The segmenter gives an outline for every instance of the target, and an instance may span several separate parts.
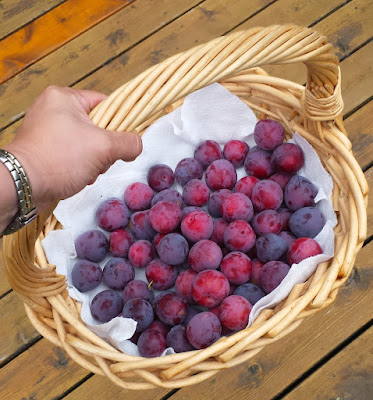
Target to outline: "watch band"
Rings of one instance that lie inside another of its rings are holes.
[[[36,207],[33,205],[31,188],[26,174],[23,168],[17,158],[7,151],[0,149],[0,160],[9,171],[14,181],[18,198],[18,212],[16,216],[3,232],[4,235],[11,234],[17,231],[36,218]]]

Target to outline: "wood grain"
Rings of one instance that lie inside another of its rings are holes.
[[[122,389],[119,387],[113,384],[105,377],[94,375],[80,386],[65,397],[64,400],[92,400],[93,398],[102,399],[106,399],[145,400],[162,400],[169,393],[169,389],[156,389],[139,392]],[[196,397],[196,400],[200,399]]]
[[[130,46],[132,42],[125,40],[128,35],[126,30],[118,39],[118,43],[112,48],[105,47],[105,41],[96,43],[98,35],[109,37],[111,32],[118,32],[123,20],[133,21],[134,25],[129,25],[129,33],[139,24],[137,10],[132,6],[123,10],[60,49],[0,87],[0,125],[3,116],[2,124],[10,123],[6,116],[13,114],[10,119],[14,119],[22,115],[37,93],[50,83],[57,83],[63,85],[69,84],[68,78],[77,79],[80,72],[93,67],[93,60],[102,55],[107,57],[107,53],[113,52],[117,55],[126,45]],[[180,46],[172,50],[172,40],[176,37],[179,29],[199,32],[200,38],[207,35],[192,23],[201,12],[198,7],[146,40],[142,43],[82,81],[77,87],[90,88],[108,93],[116,89],[119,84],[138,74],[144,67],[144,58],[150,55],[157,56],[159,61],[169,55],[179,51]],[[248,28],[253,26],[270,24],[272,22],[283,23],[287,21],[292,12],[292,0],[288,0],[273,4],[241,25],[237,29]],[[290,79],[303,84],[306,76],[306,71],[303,65],[267,67],[267,70],[272,74]],[[332,27],[326,34],[332,34],[337,31],[342,17],[333,15],[339,13],[352,11],[345,6],[325,19],[324,25]],[[308,8],[308,3],[297,12],[297,16],[301,24],[308,25],[320,14]],[[314,7],[321,12],[326,13],[336,5],[337,1],[327,2],[319,1]],[[7,142],[15,132],[12,125],[0,135],[0,143]],[[142,2],[138,0],[136,4],[149,15],[151,2]],[[214,9],[206,2],[204,4],[209,15],[219,15],[218,11]],[[219,24],[215,17],[214,21],[205,20],[201,25],[211,29],[211,24]],[[360,44],[365,40],[369,29],[363,29],[360,38]],[[214,33],[219,34],[225,33],[223,28],[220,32],[216,27]],[[193,45],[193,40],[186,43],[183,48]],[[79,48],[86,49],[80,57]],[[180,35],[184,41],[189,39],[184,35]],[[220,9],[220,14],[224,14],[224,9]],[[234,23],[239,18],[235,14]],[[44,73],[38,74],[41,69]]]
[[[367,219],[368,217],[367,237],[370,238],[373,234],[373,193],[372,195],[373,187],[373,167],[372,167],[364,173],[367,180],[370,190],[370,194],[368,198]],[[373,258],[373,253],[372,256]]]
[[[344,121],[345,128],[352,143],[353,153],[359,164],[364,170],[372,163],[373,145],[373,101],[371,101],[359,109]]]
[[[7,359],[20,349],[28,344],[34,339],[41,335],[34,329],[25,313],[24,304],[15,292],[12,292],[0,299],[0,318],[1,322],[0,327],[0,363]]]
[[[0,2],[0,39],[36,18],[64,1],[65,0],[6,0]]]
[[[366,60],[372,60],[372,41],[346,59],[341,63],[342,79],[342,94],[345,103],[344,114],[349,113],[354,109],[367,100],[371,94],[370,86],[365,83],[372,81],[372,65],[363,61]],[[302,65],[278,66],[265,66],[265,70],[272,75],[282,77],[298,83],[303,83],[306,75],[305,67]],[[121,78],[119,74],[119,70],[108,71],[111,67],[105,65],[105,74],[100,70],[96,73],[88,77],[73,87],[103,91],[105,76],[113,77],[114,81]],[[22,122],[18,120],[0,133],[0,147],[10,142]],[[360,130],[355,137],[355,143],[362,144],[358,135],[364,124],[366,132],[370,125],[371,112],[366,123],[359,116]],[[359,146],[364,152],[364,160],[363,167],[367,166],[370,161],[369,155],[372,147]],[[365,143],[369,146],[372,146],[372,134],[368,132],[364,136]],[[135,52],[133,57],[137,59],[142,56],[140,50],[139,55]],[[5,98],[0,97],[0,102],[6,107]],[[131,76],[131,64],[125,69]],[[137,69],[136,63],[132,63],[132,68]],[[365,106],[359,114],[365,113]],[[371,110],[371,104],[367,110]],[[27,99],[27,89],[25,94]],[[350,127],[347,132],[351,132]],[[355,124],[350,124],[351,127]],[[359,150],[356,150],[357,155]]]
[[[0,237],[0,296],[4,295],[3,294],[11,289],[5,275],[5,270],[3,257],[2,248],[2,240]]]
[[[371,2],[364,0],[353,0],[336,11],[328,18],[325,19],[316,25],[318,30],[327,36],[329,42],[335,47],[337,56],[341,59],[351,52],[357,47],[372,37],[373,31],[372,27],[373,13],[373,8]]]
[[[69,0],[33,21],[4,39],[0,43],[0,83],[2,83],[53,51],[119,10],[132,2],[128,0],[96,0],[93,2],[90,0]]]
[[[344,113],[347,113],[357,107],[371,96],[371,90],[369,91],[369,83],[373,82],[373,42],[370,42],[351,56],[344,60],[341,65],[342,81],[342,94],[344,101]]]
[[[230,1],[225,0],[217,2],[213,0],[208,0],[201,5],[150,37],[131,50],[125,53],[103,68],[92,74],[76,86],[80,88],[93,88],[100,91],[111,92],[123,83],[141,73],[144,69],[161,61],[176,53],[186,50],[199,43],[203,43],[234,29],[243,19],[243,13],[248,16],[264,2]],[[339,4],[341,0],[333,0],[326,2],[322,0],[314,0],[312,8],[306,7],[307,1],[298,11],[304,17],[300,21],[300,25],[307,25],[317,19],[320,14],[326,13]],[[278,22],[276,12],[270,13],[270,8],[278,3],[276,2],[254,16],[256,22],[251,22],[251,18],[239,26],[237,30],[244,29],[248,27],[270,25]],[[282,3],[284,10],[294,2],[290,0],[283,0]],[[305,80],[307,74],[303,73],[301,80]],[[189,33],[181,36],[180,31]],[[126,77],[123,76],[123,70],[126,70]],[[306,11],[302,11],[305,6]],[[263,19],[259,18],[263,14]]]
[[[333,45],[339,57],[344,58],[352,51],[367,41],[372,36],[371,23],[372,18],[368,16],[372,13],[372,9],[365,0],[355,0],[343,6],[319,22],[313,25],[307,14],[315,5],[312,1],[302,5],[301,10],[292,13],[291,6],[289,11],[283,9],[281,2],[277,2],[269,8],[235,29],[248,28],[263,24],[270,24],[273,17],[276,23],[285,23],[291,19],[292,15],[296,15],[300,25],[308,25],[312,24],[312,28],[320,32],[326,36],[328,41]],[[265,68],[270,74],[302,84],[306,84],[306,67],[302,64],[292,64],[280,66],[271,66]],[[350,32],[348,37],[341,39],[343,32],[342,26],[350,26]],[[350,21],[352,25],[346,25],[346,20]],[[342,74],[342,84],[346,74]],[[292,2],[294,8],[299,7]],[[264,15],[267,10],[268,15]],[[345,45],[341,45],[342,41]],[[342,96],[345,97],[343,91]]]
[[[74,384],[88,375],[87,371],[82,368],[72,361],[61,348],[52,345],[47,340],[43,339],[31,347],[0,370],[0,398],[3,400],[28,399],[52,399],[62,394],[66,389]]]
[[[345,348],[288,395],[284,397],[284,400],[312,399],[373,399],[373,327],[372,327]]]
[[[238,26],[235,30],[246,29],[251,27],[264,25],[294,23],[301,26],[310,26],[327,36],[328,41],[334,46],[337,51],[337,55],[341,58],[365,41],[370,38],[372,34],[371,23],[373,16],[373,9],[367,0],[354,0],[344,5],[321,21],[315,24],[314,22],[328,13],[328,9],[337,6],[335,2],[331,4],[324,2],[317,3],[313,2],[301,2],[290,1],[286,4],[280,0],[273,4],[261,13],[256,15],[252,18]],[[318,16],[311,21],[309,20],[315,12],[319,11]]]
[[[0,86],[0,128],[11,123],[22,116],[38,94],[50,84],[56,84],[62,86],[68,86],[81,79],[95,69],[99,68],[109,60],[125,50],[134,46],[146,37],[160,29],[171,20],[176,18],[198,3],[198,0],[180,0],[176,2],[170,2],[170,0],[157,0],[157,7],[153,6],[155,0],[138,0],[130,6],[123,9],[55,51],[5,83]],[[121,75],[123,79],[127,74],[123,68]]]
[[[228,24],[232,19],[220,21],[219,17],[221,13],[226,14],[223,9],[221,12],[212,7],[213,1],[203,3],[203,8],[208,11],[209,15],[214,15],[214,21],[215,26],[213,31],[210,22],[200,23],[199,9],[202,5],[168,26],[139,45],[103,68],[94,73],[77,85],[78,87],[91,88],[101,91],[112,91],[116,89],[115,83],[119,81],[123,83],[127,80],[120,77],[124,65],[129,79],[137,75],[145,68],[191,46],[195,43],[203,42],[231,30]],[[285,0],[276,2],[235,28],[234,31],[260,26],[293,22],[305,26],[312,24],[321,15],[326,14],[342,2],[338,1],[327,2],[320,0],[302,3],[301,7],[296,5],[293,0]],[[306,70],[304,66],[296,64],[266,68],[269,73],[289,79],[302,84],[306,81]],[[350,3],[329,16],[321,23],[323,29],[329,28],[328,32],[320,31],[324,33],[338,32],[339,24],[351,11]],[[362,31],[354,38],[355,42],[363,43],[370,37],[369,22],[363,19]],[[196,33],[185,36],[176,34],[181,29]],[[364,9],[358,7],[358,11],[363,15]],[[229,12],[233,12],[234,8],[230,3]],[[359,18],[359,13],[355,13],[354,18]],[[109,76],[109,79],[104,79],[102,75]],[[319,30],[319,23],[314,28]],[[157,56],[155,61],[153,55]],[[141,52],[137,51],[141,47]]]
[[[22,124],[23,118],[20,119],[1,132],[0,133],[0,148],[2,148],[11,141],[17,132],[21,124]],[[0,266],[2,261],[3,260],[0,260]]]
[[[153,63],[162,60],[170,55],[194,45],[196,41],[205,41],[230,29],[242,19],[242,5],[239,1],[231,2],[229,9],[230,18],[226,18],[227,6],[220,4],[218,10],[212,6],[216,3],[211,0],[196,8],[153,35],[130,51],[125,53],[78,84],[79,87],[94,88],[105,93],[109,93]],[[103,27],[102,37],[110,37],[107,29],[113,22],[112,34],[123,28],[123,20],[133,21],[130,15],[123,15],[117,20],[117,13],[107,21],[107,25],[103,23],[68,44],[53,54],[40,61],[0,87],[0,127],[8,124],[23,115],[35,96],[49,84],[69,85],[97,65],[102,65],[103,59],[113,49],[95,43],[99,34],[99,30]],[[237,29],[273,23],[281,23],[288,21],[291,14],[293,1],[287,0],[282,2],[276,2],[241,25]],[[321,14],[327,13],[341,1],[334,0],[328,2],[317,0],[317,4],[313,2],[310,10],[307,3],[304,7],[300,7],[296,14],[300,24],[307,25],[311,23]],[[348,4],[321,21],[331,30],[325,34],[332,34],[338,31],[342,17],[333,17],[343,12],[347,15],[351,11]],[[304,83],[306,74],[304,67],[297,65],[290,65],[277,70],[287,71],[287,76],[294,76],[294,81]],[[369,28],[364,25],[359,35],[354,38],[355,42],[361,44],[370,36]],[[146,17],[144,22],[137,21],[139,14],[135,8],[134,26],[142,26],[151,17]],[[114,56],[124,50],[127,43],[119,48],[114,47]],[[209,17],[201,17],[201,7]],[[121,35],[125,36],[134,29],[126,30]],[[179,30],[188,32],[188,35],[179,35]],[[137,5],[145,6],[139,0],[131,8]],[[256,11],[251,2],[249,11]],[[152,16],[154,11],[144,14]],[[190,32],[195,32],[191,38]],[[86,48],[91,42],[90,49]],[[272,13],[272,7],[276,7]]]
[[[169,398],[173,400],[193,399],[197,392],[200,399],[241,400],[270,400],[313,366],[318,361],[326,355],[363,325],[372,319],[371,306],[373,299],[373,263],[372,259],[373,241],[361,250],[357,258],[354,271],[349,281],[340,291],[335,302],[306,320],[297,329],[282,340],[268,346],[255,357],[243,365],[221,372],[212,379],[190,387],[182,389]],[[298,399],[314,399],[314,397],[298,397]]]

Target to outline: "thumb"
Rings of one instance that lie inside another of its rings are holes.
[[[141,138],[138,134],[131,132],[119,132],[115,131],[105,130],[105,133],[110,141],[111,145],[111,150],[110,154],[112,163],[120,159],[124,161],[132,161],[136,159],[138,155],[142,152],[142,142]]]

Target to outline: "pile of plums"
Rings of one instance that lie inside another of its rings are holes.
[[[96,213],[97,229],[86,231],[77,238],[75,244],[78,260],[72,270],[72,282],[79,291],[86,292],[94,289],[102,282],[108,287],[94,296],[90,306],[93,317],[100,322],[107,322],[116,316],[134,319],[137,323],[135,334],[131,340],[138,345],[139,353],[145,357],[158,357],[168,346],[179,352],[205,348],[221,337],[246,327],[253,304],[276,288],[287,274],[291,267],[306,258],[322,253],[320,246],[314,239],[324,226],[325,218],[314,202],[318,190],[315,184],[297,173],[304,163],[304,154],[298,145],[284,141],[285,133],[282,125],[273,120],[263,119],[256,124],[254,135],[256,146],[251,148],[242,140],[230,140],[222,147],[212,139],[202,142],[195,150],[193,158],[181,159],[174,171],[166,164],[153,165],[148,171],[147,183],[135,182],[123,189],[123,198],[111,198],[98,205]],[[144,269],[147,282],[135,279],[135,269]],[[242,167],[247,175],[238,180],[236,171]],[[99,265],[108,255],[110,259],[103,265]]]

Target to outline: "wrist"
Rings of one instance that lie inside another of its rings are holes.
[[[3,231],[16,216],[18,212],[18,200],[16,188],[13,179],[5,165],[2,163],[0,163],[0,178],[2,195],[0,197],[0,236]]]

